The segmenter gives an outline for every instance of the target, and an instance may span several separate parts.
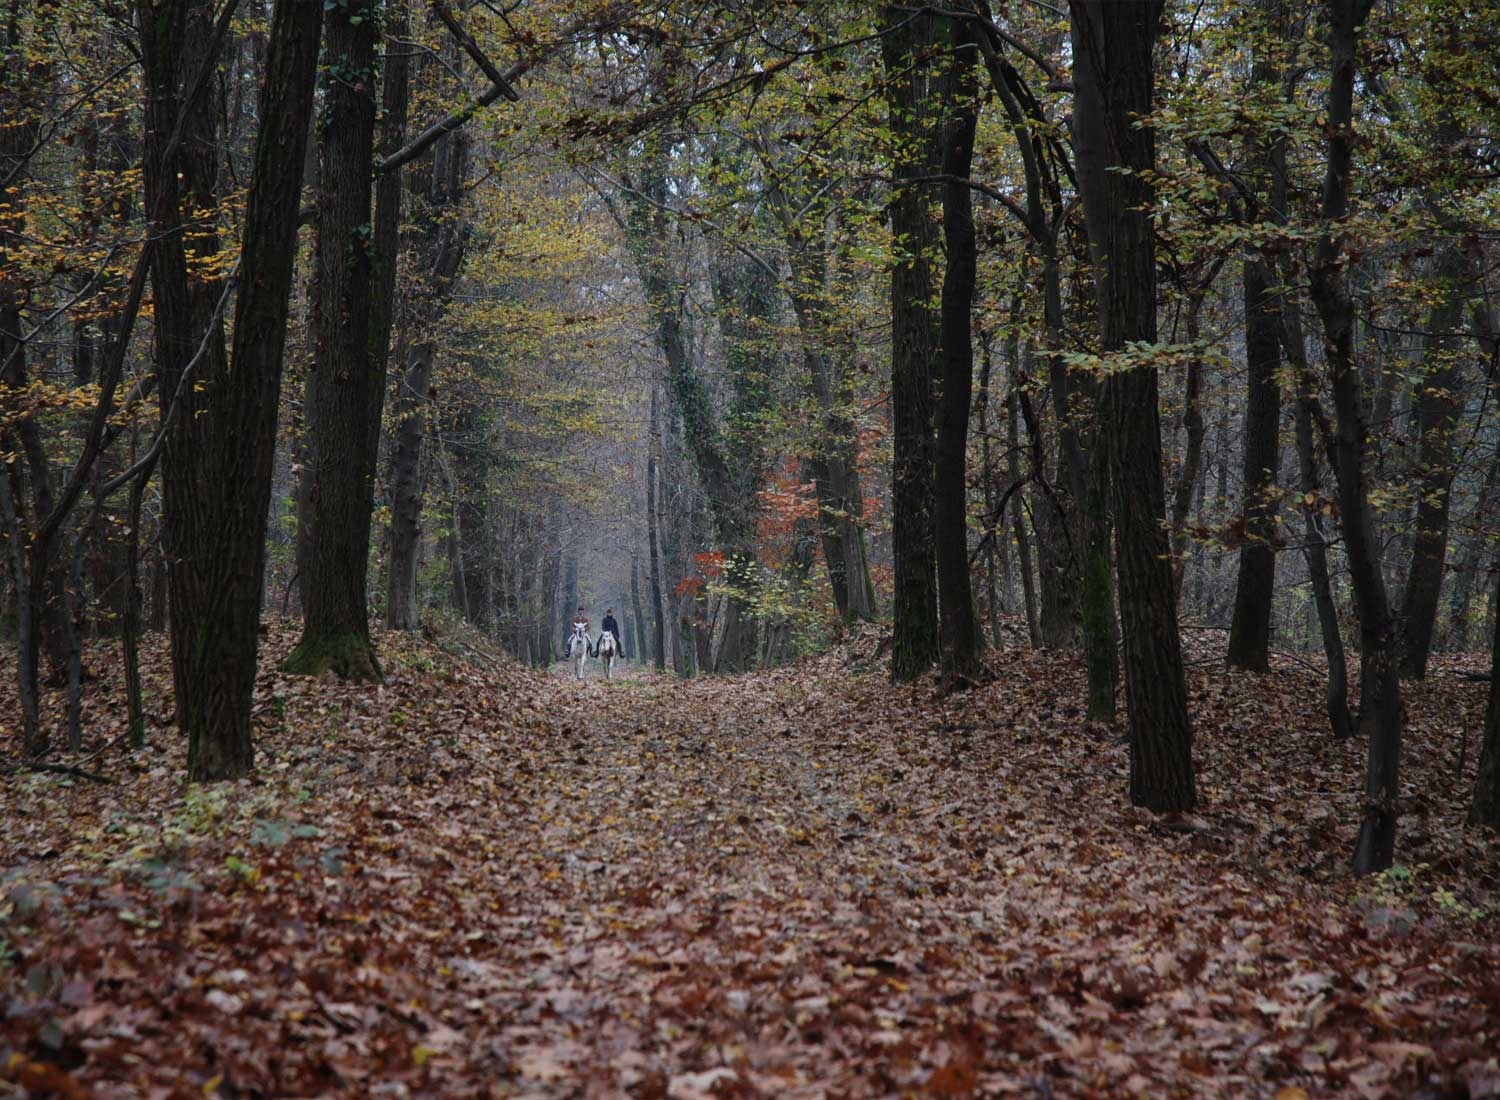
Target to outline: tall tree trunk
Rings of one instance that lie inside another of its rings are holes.
[[[37,41],[56,19],[56,5],[42,1],[33,6],[13,2],[0,30],[0,173],[15,174],[0,205],[0,385],[10,392],[0,403],[0,421],[9,425],[0,436],[0,446],[7,452],[24,454],[32,498],[31,516],[27,518],[21,478],[13,484],[15,518],[25,547],[29,577],[17,587],[30,601],[24,610],[26,650],[17,661],[18,688],[23,700],[37,701],[39,656],[46,654],[49,682],[64,683],[68,672],[67,576],[68,548],[58,544],[64,535],[60,527],[45,541],[38,538],[39,530],[54,511],[52,471],[41,429],[25,400],[30,383],[23,320],[32,292],[24,263],[15,263],[11,253],[28,247],[27,161],[37,142],[44,110],[55,79],[49,50]],[[49,735],[31,720],[37,708],[23,702],[23,752],[34,759],[49,749]]]
[[[1348,681],[1346,657],[1334,600],[1327,558],[1328,539],[1324,530],[1321,512],[1322,481],[1317,464],[1314,428],[1315,417],[1321,420],[1322,412],[1312,388],[1315,382],[1308,366],[1300,303],[1293,297],[1283,302],[1280,314],[1283,345],[1299,389],[1295,415],[1300,484],[1303,500],[1305,556],[1328,670],[1326,709],[1332,736],[1337,740],[1352,736],[1355,730],[1348,702]],[[1291,263],[1284,259],[1281,269],[1283,283],[1294,286]]]
[[[1046,646],[1072,649],[1082,641],[1089,670],[1091,698],[1100,698],[1105,675],[1112,695],[1115,674],[1114,638],[1097,629],[1080,634],[1086,615],[1091,628],[1111,620],[1107,528],[1100,528],[1105,502],[1089,494],[1100,486],[1091,480],[1080,428],[1093,413],[1097,386],[1077,394],[1062,355],[1064,323],[1059,238],[1064,221],[1058,182],[1059,172],[1072,174],[1051,132],[1053,124],[1016,70],[1004,57],[1005,42],[992,26],[991,4],[982,0],[976,4],[976,43],[984,59],[992,87],[1006,115],[1022,165],[1025,182],[1025,211],[1018,211],[1030,237],[1029,250],[1040,266],[1047,380],[1057,431],[1057,473],[1049,483],[1037,421],[1028,416],[1033,441],[1035,485],[1032,512],[1037,532],[1041,596],[1040,626]],[[1103,561],[1085,561],[1087,553],[1103,553]],[[1096,508],[1093,525],[1084,512]]]
[[[1103,352],[1118,354],[1134,342],[1155,343],[1155,242],[1150,185],[1141,177],[1155,168],[1154,133],[1140,122],[1152,112],[1154,77],[1152,50],[1163,5],[1157,0],[1071,0],[1075,88],[1074,126],[1078,173],[1096,282]],[[1196,801],[1184,672],[1164,518],[1165,492],[1162,475],[1157,372],[1153,366],[1113,370],[1103,385],[1105,431],[1110,449],[1131,756],[1131,802],[1159,812],[1190,810]]]
[[[400,256],[403,197],[403,174],[399,169],[380,175],[375,183],[374,244],[371,321],[371,369],[383,395],[386,389],[396,316],[395,297]],[[405,43],[409,35],[410,14],[406,0],[396,0],[386,11],[386,42],[382,68],[382,99],[376,143],[378,157],[388,156],[400,149],[405,140],[410,98],[410,55]],[[394,629],[415,629],[421,619],[416,599],[416,575],[420,544],[420,527],[412,540],[409,528],[398,556],[393,505],[390,555],[386,575],[386,625]],[[370,418],[375,437],[371,442],[372,454],[378,455],[382,416],[378,407]],[[391,464],[394,470],[396,445],[393,440]]]
[[[24,551],[23,531],[20,519],[19,494],[14,487],[19,480],[12,464],[7,463],[0,471],[0,519],[5,523],[5,536],[11,555],[17,602],[18,691],[23,723],[23,755],[33,759],[44,754],[48,748],[47,737],[40,723],[38,690],[34,664],[37,652],[32,636],[34,630],[33,605],[28,587],[29,578]]]
[[[639,575],[640,571],[638,555],[633,549],[631,555],[631,572],[630,583],[635,635],[636,654],[635,659],[643,666],[650,658],[651,652],[648,646],[646,632],[646,621],[641,600]]]
[[[568,629],[577,606],[578,584],[578,569],[576,557],[569,555],[566,560],[563,572],[562,592],[557,607],[559,620],[563,623],[564,629]]]
[[[142,594],[139,577],[139,552],[142,499],[152,471],[148,468],[137,476],[130,485],[127,510],[126,553],[121,639],[127,703],[127,743],[135,749],[145,744],[145,716],[139,662],[139,644],[141,633]],[[134,462],[135,443],[132,439],[132,466]]]
[[[942,170],[947,180],[942,187],[942,218],[946,249],[946,262],[941,294],[941,387],[934,454],[934,522],[942,663],[949,678],[969,678],[978,672],[981,641],[974,605],[968,556],[968,494],[967,457],[969,421],[972,398],[973,356],[971,326],[977,262],[971,190],[968,183],[979,111],[974,46],[968,22],[946,18],[941,29],[950,53],[943,79]]]
[[[1400,616],[1402,626],[1401,673],[1409,678],[1424,679],[1432,643],[1447,554],[1452,483],[1456,473],[1454,439],[1463,411],[1461,358],[1458,330],[1461,319],[1470,264],[1459,241],[1444,245],[1437,271],[1439,297],[1430,310],[1427,325],[1428,336],[1422,380],[1416,400],[1420,436],[1419,485],[1412,555]]]
[[[648,565],[654,624],[653,649],[656,671],[665,671],[667,657],[666,626],[667,609],[663,599],[662,557],[659,537],[660,525],[660,482],[661,426],[657,386],[654,382],[651,393],[648,448],[646,502],[648,545]]]
[[[782,221],[791,277],[790,298],[796,320],[809,391],[823,419],[809,467],[819,506],[818,522],[829,579],[837,611],[846,622],[874,617],[874,604],[862,524],[864,501],[858,474],[858,445],[856,429],[849,415],[848,373],[836,351],[835,326],[830,316],[827,214],[823,204],[813,201],[811,211],[799,219],[785,193],[778,188],[772,191],[773,207]],[[828,181],[815,177],[814,182],[826,185]]]
[[[254,685],[267,518],[284,347],[308,121],[311,116],[322,8],[318,0],[280,0],[274,10],[260,103],[253,173],[245,214],[241,266],[246,275],[236,300],[232,370],[211,354],[179,396],[182,406],[169,423],[163,470],[168,548],[172,557],[170,610],[179,723],[188,735],[189,778],[199,781],[242,777],[253,766],[250,707]],[[178,391],[185,358],[181,336],[193,333],[193,315],[185,308],[186,262],[180,235],[173,233],[179,202],[150,205],[168,214],[153,236],[153,281],[164,402]],[[181,26],[178,0],[142,9],[143,43],[154,111],[169,108],[174,98],[173,43],[155,36]],[[167,131],[159,113],[148,128],[147,183],[151,196],[176,187],[180,166],[163,163]]]
[[[1110,498],[1112,461],[1104,432],[1096,428],[1092,445],[1087,454],[1089,480],[1081,511],[1083,538],[1085,547],[1082,622],[1086,666],[1087,716],[1095,721],[1112,721],[1115,716],[1115,703],[1119,684],[1118,629],[1111,573],[1111,537]]]
[[[1021,485],[1019,425],[1021,418],[1020,405],[1017,394],[1017,360],[1013,338],[1009,342],[1008,352],[1011,366],[1011,378],[1007,399],[1008,473],[1013,490],[1011,497],[1012,533],[1016,541],[1030,644],[1034,649],[1044,644],[1032,560],[1031,544],[1025,521],[1025,497],[1013,487]]]
[[[993,356],[989,335],[981,330],[981,369],[976,409],[979,420],[978,429],[980,436],[985,525],[986,608],[992,646],[999,650],[1003,644],[1000,620],[1002,594],[997,565],[998,551],[1007,543],[1004,515],[996,515],[995,485],[996,481],[991,434],[990,411],[993,400],[992,378]],[[1005,586],[1009,587],[1009,559],[1006,551]]]
[[[372,296],[376,288],[371,220],[376,106],[374,74],[378,31],[375,0],[352,0],[331,6],[325,35],[329,74],[324,93],[318,178],[315,327],[317,354],[309,379],[308,435],[303,477],[308,480],[307,509],[301,517],[304,635],[283,665],[288,672],[317,675],[330,670],[345,680],[380,680],[381,673],[369,632],[367,589],[373,484],[384,380],[377,375],[386,355],[372,355]]]
[[[469,138],[458,132],[439,140],[433,147],[428,200],[418,214],[415,234],[424,246],[419,252],[425,278],[413,297],[408,322],[413,332],[409,356],[396,383],[394,432],[390,457],[390,485],[392,520],[392,557],[387,598],[389,624],[395,629],[415,629],[419,616],[416,582],[422,529],[423,491],[421,458],[438,347],[438,331],[448,294],[463,262],[467,229],[459,214],[468,162]]]
[[[1186,369],[1183,423],[1185,434],[1184,457],[1178,481],[1174,489],[1171,520],[1174,590],[1180,599],[1189,543],[1187,524],[1195,494],[1201,485],[1203,443],[1205,435],[1205,423],[1202,411],[1202,379],[1203,365],[1201,356],[1193,354]],[[1205,295],[1197,292],[1189,301],[1186,322],[1186,334],[1190,344],[1195,344],[1200,334],[1200,314]]]
[[[1329,0],[1330,80],[1326,110],[1327,162],[1321,205],[1323,225],[1310,267],[1311,296],[1322,320],[1336,416],[1333,452],[1345,546],[1360,622],[1362,666],[1361,724],[1369,733],[1366,797],[1353,863],[1357,873],[1371,873],[1390,867],[1394,857],[1403,709],[1395,661],[1396,628],[1389,603],[1367,485],[1365,401],[1354,341],[1355,308],[1348,289],[1342,223],[1348,213],[1354,132],[1353,96],[1359,31],[1374,0]]]
[[[1240,550],[1235,599],[1226,657],[1230,667],[1262,672],[1269,671],[1269,649],[1274,607],[1276,482],[1279,468],[1281,396],[1277,377],[1281,366],[1278,298],[1273,288],[1269,263],[1260,256],[1247,256],[1242,266],[1248,393],[1246,404],[1242,504],[1246,519],[1244,541]]]
[[[411,348],[409,358],[396,378],[395,421],[390,448],[391,550],[387,584],[387,625],[394,630],[414,630],[421,624],[417,585],[422,530],[421,521],[422,499],[421,466],[422,443],[425,436],[425,408],[431,397],[431,382],[436,346],[433,340],[423,340]]]
[[[897,683],[914,680],[934,664],[939,654],[933,503],[934,488],[933,377],[938,327],[934,314],[933,259],[937,251],[936,224],[929,187],[912,181],[932,176],[937,165],[931,53],[936,43],[936,15],[882,7],[883,48],[891,129],[897,146],[892,156],[896,189],[890,204],[890,224],[896,252],[891,275],[891,396],[893,431],[892,507],[894,575],[894,632],[891,673]]]

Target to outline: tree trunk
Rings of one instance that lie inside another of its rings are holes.
[[[1353,862],[1356,873],[1371,873],[1390,867],[1394,857],[1403,706],[1393,652],[1396,630],[1389,604],[1369,498],[1366,471],[1366,429],[1363,387],[1354,345],[1354,305],[1347,286],[1346,259],[1340,224],[1348,213],[1353,144],[1353,98],[1359,30],[1374,0],[1330,0],[1330,81],[1327,104],[1327,165],[1322,194],[1322,229],[1310,267],[1311,296],[1322,320],[1336,416],[1333,452],[1345,546],[1360,621],[1362,668],[1361,725],[1369,731],[1366,800]]]
[[[1265,259],[1253,255],[1243,261],[1243,287],[1248,393],[1246,405],[1242,505],[1245,516],[1244,541],[1240,549],[1236,591],[1226,658],[1229,667],[1268,672],[1275,586],[1275,496],[1279,465],[1281,396],[1277,376],[1281,366],[1278,299],[1272,287],[1271,268]]]
[[[1087,716],[1097,721],[1113,721],[1120,674],[1117,642],[1118,630],[1111,573],[1111,523],[1110,518],[1111,460],[1105,433],[1096,429],[1092,446],[1087,453],[1089,480],[1081,511],[1085,547],[1082,622],[1086,666]]]
[[[265,538],[284,347],[308,121],[311,116],[322,6],[317,0],[279,0],[272,21],[242,245],[242,270],[247,273],[236,300],[232,370],[222,366],[222,355],[209,357],[180,396],[183,406],[170,422],[163,465],[168,551],[172,556],[170,607],[178,719],[188,738],[189,777],[197,781],[238,778],[250,771],[253,760],[250,709],[255,677]],[[150,205],[168,213],[153,236],[153,283],[164,403],[177,391],[186,352],[178,339],[194,327],[185,307],[186,266],[181,236],[174,232],[179,202]],[[174,96],[173,43],[142,32],[155,115],[148,131],[147,182],[153,197],[176,185],[180,166],[161,163]],[[170,34],[180,25],[178,0],[164,0],[163,5],[142,7],[142,26]]]
[[[650,657],[646,634],[646,622],[642,606],[639,580],[640,568],[637,552],[631,551],[631,596],[633,612],[637,661],[644,665]]]
[[[973,44],[967,21],[943,19],[941,30],[949,48],[948,70],[943,76],[942,171],[949,180],[942,185],[942,218],[946,249],[946,263],[941,295],[941,387],[934,454],[934,523],[942,663],[949,680],[970,678],[979,671],[981,639],[974,606],[968,557],[968,507],[967,448],[972,393],[973,355],[971,327],[977,263],[971,190],[968,185],[979,108]]]
[[[384,383],[372,347],[372,296],[375,290],[371,215],[376,109],[374,73],[378,32],[374,0],[352,0],[331,7],[325,34],[329,70],[321,116],[321,154],[318,180],[315,327],[317,352],[310,378],[306,419],[308,435],[303,477],[308,480],[307,509],[301,517],[304,635],[283,666],[290,673],[317,675],[330,670],[344,680],[379,681],[381,673],[369,632],[367,589],[373,484]]]
[[[896,189],[890,203],[890,224],[896,252],[891,276],[891,401],[893,426],[892,543],[894,563],[894,632],[891,673],[897,683],[914,680],[934,664],[939,654],[933,503],[934,489],[933,376],[938,328],[931,304],[934,299],[932,264],[937,250],[936,222],[928,186],[908,181],[933,176],[937,163],[930,52],[935,46],[936,15],[882,7],[883,47],[891,128],[896,142],[893,169]]]
[[[12,463],[0,470],[0,519],[4,520],[6,541],[10,549],[17,601],[18,694],[22,710],[23,732],[22,754],[29,759],[44,755],[48,747],[47,738],[39,721],[39,698],[34,664],[37,650],[32,638],[35,627],[25,559],[23,535],[18,504],[19,495],[14,487],[17,480]]]
[[[648,447],[646,503],[648,537],[648,563],[654,625],[653,647],[656,671],[663,672],[666,666],[666,622],[667,610],[663,598],[661,550],[659,543],[660,517],[660,499],[659,470],[661,446],[661,431],[657,386],[653,382],[651,396]]]
[[[998,565],[998,552],[1005,544],[1005,516],[996,514],[995,486],[996,474],[994,467],[990,415],[993,400],[992,377],[993,357],[989,336],[981,330],[981,369],[976,409],[979,421],[978,428],[981,443],[982,483],[984,497],[985,539],[986,609],[992,647],[998,650],[1003,644],[1000,621],[1001,587]],[[1009,560],[1006,552],[1005,585],[1009,587]]]
[[[390,449],[392,515],[386,585],[386,625],[394,630],[414,630],[421,621],[416,595],[421,529],[412,512],[420,506],[420,454],[423,431],[420,415],[400,403],[410,392],[403,386],[397,397],[398,413],[417,421],[414,427],[415,441],[399,439],[408,422],[399,416]],[[374,230],[375,265],[372,292],[371,328],[372,370],[384,394],[396,317],[395,300],[401,241],[403,174],[399,169],[380,175],[376,182]],[[410,95],[409,12],[406,0],[398,0],[387,12],[388,30],[382,70],[382,95],[377,150],[379,157],[390,156],[405,142]],[[376,433],[371,454],[377,454],[381,417],[378,410],[370,422]],[[404,377],[406,364],[398,363],[399,376]],[[431,357],[424,365],[430,378]]]
[[[1450,522],[1451,487],[1456,473],[1454,439],[1463,411],[1459,328],[1471,266],[1460,242],[1444,244],[1437,272],[1439,297],[1430,310],[1427,325],[1428,336],[1422,380],[1416,400],[1420,436],[1419,485],[1412,555],[1400,616],[1402,625],[1401,674],[1409,678],[1424,679],[1432,641],[1445,568]]]
[[[121,638],[127,702],[127,743],[134,749],[145,745],[145,716],[139,662],[142,596],[139,578],[139,549],[142,499],[152,471],[148,469],[140,473],[130,485],[125,540],[126,553]],[[132,441],[132,460],[135,447]]]
[[[1180,599],[1189,543],[1187,524],[1195,494],[1201,484],[1203,443],[1205,435],[1205,422],[1202,413],[1202,357],[1194,353],[1186,369],[1184,408],[1182,421],[1186,436],[1183,461],[1179,479],[1174,489],[1171,520],[1174,590]],[[1186,323],[1186,332],[1189,343],[1196,343],[1200,334],[1200,316],[1205,294],[1197,293],[1189,301]]]
[[[578,569],[576,556],[568,555],[563,570],[562,593],[557,605],[558,617],[567,630],[577,605],[578,585]]]
[[[387,625],[393,630],[415,630],[421,624],[417,585],[422,528],[421,523],[422,498],[421,465],[422,444],[425,434],[425,407],[431,396],[431,382],[436,346],[433,340],[423,340],[411,348],[410,357],[398,376],[395,400],[396,420],[390,447],[391,544],[387,583]]]
[[[1348,702],[1347,664],[1327,562],[1328,539],[1324,530],[1320,508],[1322,486],[1316,458],[1314,418],[1322,415],[1312,388],[1314,382],[1308,366],[1300,303],[1290,298],[1280,309],[1282,343],[1300,389],[1295,414],[1300,483],[1303,500],[1305,555],[1328,670],[1326,709],[1332,736],[1340,740],[1354,735],[1354,725]],[[1294,285],[1290,262],[1282,262],[1282,281],[1288,286]]]
[[[1013,491],[1011,498],[1012,531],[1017,547],[1028,630],[1028,638],[1033,649],[1043,645],[1043,639],[1032,559],[1031,544],[1025,521],[1025,497],[1018,491]],[[1017,394],[1016,359],[1011,355],[1011,381],[1007,399],[1008,471],[1012,487],[1021,485],[1019,427],[1021,416]]]
[[[1196,803],[1185,681],[1164,518],[1165,492],[1162,475],[1157,373],[1154,366],[1112,370],[1103,386],[1105,433],[1110,448],[1131,759],[1130,796],[1133,803],[1160,812],[1190,810]],[[1152,111],[1154,76],[1152,53],[1162,3],[1071,0],[1076,98],[1074,120],[1078,175],[1096,280],[1102,348],[1106,355],[1123,351],[1133,342],[1155,343],[1155,242],[1150,185],[1139,176],[1155,168],[1154,133],[1139,122]]]
[[[390,484],[392,519],[392,558],[387,603],[390,625],[396,629],[414,629],[420,617],[416,587],[424,493],[421,458],[428,407],[434,396],[433,379],[437,353],[437,328],[443,315],[447,295],[463,262],[466,231],[459,213],[468,161],[468,139],[460,133],[441,139],[433,148],[429,201],[416,217],[416,235],[425,247],[420,254],[426,278],[413,296],[409,323],[414,334],[408,360],[397,382],[395,428],[390,460]]]
[[[858,476],[856,429],[848,414],[845,378],[834,362],[832,326],[829,319],[827,250],[821,225],[809,226],[795,221],[783,196],[776,192],[776,209],[783,219],[792,284],[790,292],[810,393],[822,416],[822,434],[814,442],[814,456],[808,464],[819,505],[818,522],[830,584],[839,616],[846,622],[874,617],[874,604],[862,527],[864,500]]]

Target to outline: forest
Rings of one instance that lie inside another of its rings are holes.
[[[0,0],[0,1096],[1268,1097],[1500,1097],[1500,0],[664,0]]]

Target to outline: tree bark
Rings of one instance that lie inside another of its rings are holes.
[[[403,172],[394,171],[381,174],[375,184],[374,249],[371,320],[371,368],[382,395],[386,389],[396,316],[395,298],[400,253],[403,198]],[[382,97],[376,153],[382,158],[399,150],[405,140],[410,98],[410,62],[405,40],[409,37],[410,11],[405,0],[397,0],[386,10],[387,31],[381,83]],[[394,629],[415,629],[421,620],[416,598],[416,568],[419,555],[420,527],[412,540],[410,528],[401,547],[405,557],[398,557],[393,505],[390,555],[386,576],[386,625]],[[374,438],[370,441],[371,453],[378,456],[382,417],[380,407],[370,417]],[[391,466],[395,468],[395,443],[393,439]]]
[[[822,417],[821,434],[813,443],[813,454],[807,468],[812,477],[819,506],[818,523],[830,584],[838,613],[846,623],[874,617],[874,601],[863,532],[864,499],[858,473],[858,444],[856,428],[848,412],[852,396],[847,357],[837,354],[850,343],[835,337],[836,325],[830,315],[828,211],[815,194],[802,209],[795,209],[782,181],[769,188],[770,204],[782,223],[791,278],[789,295],[796,320],[809,392]],[[832,181],[817,173],[815,161],[808,188],[826,189]]]
[[[322,110],[317,212],[316,295],[314,313],[317,353],[309,378],[303,477],[308,483],[301,523],[304,621],[303,636],[284,664],[287,672],[316,675],[330,670],[345,680],[372,681],[382,678],[369,630],[367,583],[375,455],[383,393],[377,358],[372,352],[372,298],[376,288],[371,217],[375,122],[376,5],[373,0],[348,0],[330,7],[326,30],[327,79]]]
[[[986,609],[992,647],[998,650],[1003,644],[1000,619],[1002,590],[997,559],[999,549],[1006,541],[1004,515],[996,513],[996,472],[994,467],[990,411],[993,405],[992,369],[993,365],[992,347],[988,335],[981,330],[981,368],[976,409],[981,446],[982,479],[985,527]],[[1008,596],[1009,582],[1009,559],[1006,552],[1004,595]]]
[[[1374,0],[1329,0],[1330,81],[1326,108],[1327,162],[1321,201],[1322,228],[1310,267],[1311,295],[1322,321],[1336,417],[1333,452],[1345,546],[1360,621],[1362,668],[1361,725],[1370,733],[1364,807],[1353,863],[1357,873],[1374,873],[1390,866],[1394,857],[1403,708],[1395,662],[1396,629],[1389,603],[1369,498],[1366,467],[1367,439],[1363,386],[1354,344],[1355,313],[1347,282],[1342,222],[1348,214],[1353,145],[1353,101],[1359,31]]]
[[[971,322],[977,267],[977,252],[969,177],[979,110],[974,43],[966,22],[946,17],[940,30],[950,52],[942,82],[942,171],[947,180],[942,187],[942,218],[947,257],[941,294],[941,386],[934,453],[934,517],[941,654],[945,675],[952,680],[968,679],[979,672],[981,640],[975,612],[968,557],[968,495],[967,456],[973,370]]]
[[[426,278],[413,296],[409,322],[414,333],[408,358],[396,385],[395,424],[390,455],[390,485],[392,520],[392,558],[387,597],[389,624],[395,629],[415,629],[419,616],[416,582],[422,528],[423,492],[421,457],[429,406],[434,396],[432,381],[437,357],[437,328],[443,315],[446,297],[462,265],[467,231],[459,214],[468,162],[469,139],[461,133],[441,138],[433,150],[429,199],[416,218],[416,235],[425,247],[421,254]]]
[[[1246,519],[1244,541],[1240,550],[1235,599],[1226,656],[1229,667],[1268,672],[1275,586],[1275,493],[1279,467],[1281,398],[1277,376],[1280,369],[1279,309],[1268,262],[1259,256],[1246,256],[1242,273],[1248,389],[1245,422],[1242,505]]]
[[[1025,525],[1025,497],[1018,491],[1013,491],[1011,501],[1012,531],[1017,547],[1030,644],[1034,649],[1044,645],[1032,560],[1031,541]],[[1019,384],[1019,361],[1015,335],[1007,338],[1007,352],[1010,368],[1010,381],[1007,397],[1007,426],[1008,472],[1012,487],[1018,487],[1021,482],[1020,456],[1021,452],[1019,433],[1021,414],[1017,390]]]
[[[1195,494],[1200,487],[1203,470],[1202,456],[1205,433],[1205,422],[1202,412],[1202,379],[1203,365],[1201,356],[1194,353],[1186,369],[1183,423],[1185,434],[1184,458],[1178,481],[1174,489],[1171,520],[1174,590],[1180,599],[1189,543],[1187,524]],[[1200,316],[1205,294],[1197,292],[1189,302],[1186,323],[1186,334],[1190,343],[1196,343],[1200,334]]]
[[[1155,169],[1154,132],[1140,123],[1152,110],[1154,78],[1152,52],[1162,5],[1158,0],[1070,0],[1076,96],[1074,122],[1079,182],[1096,282],[1103,353],[1118,353],[1134,342],[1155,344],[1155,240],[1150,187],[1140,174]],[[1185,680],[1165,528],[1165,491],[1162,477],[1157,371],[1149,366],[1111,370],[1103,386],[1106,438],[1110,448],[1131,761],[1130,796],[1133,803],[1160,812],[1190,810],[1196,802]]]
[[[649,580],[653,610],[653,651],[656,670],[661,673],[666,668],[666,622],[667,610],[663,600],[662,565],[659,541],[661,425],[659,415],[658,386],[653,383],[651,392],[648,449],[646,500]]]
[[[891,130],[896,143],[893,165],[896,189],[889,207],[895,253],[891,279],[891,398],[894,448],[892,478],[892,546],[894,562],[894,629],[891,674],[896,683],[914,680],[932,666],[939,656],[934,516],[933,364],[936,360],[938,323],[930,304],[934,299],[932,263],[937,250],[937,227],[928,186],[911,181],[932,176],[939,163],[930,53],[936,42],[936,15],[882,7],[883,47]]]
[[[1087,716],[1094,721],[1112,721],[1115,716],[1115,704],[1120,675],[1118,651],[1118,625],[1111,574],[1111,535],[1110,496],[1112,480],[1112,459],[1105,432],[1096,427],[1092,446],[1086,453],[1089,479],[1081,512],[1083,536],[1085,546],[1082,612],[1082,627],[1086,668]]]
[[[1313,390],[1313,380],[1307,361],[1300,302],[1291,297],[1281,306],[1281,333],[1287,360],[1293,368],[1299,391],[1295,415],[1300,484],[1304,522],[1305,557],[1328,670],[1326,708],[1331,734],[1336,739],[1348,738],[1356,732],[1348,701],[1347,663],[1327,561],[1328,540],[1321,517],[1322,480],[1317,465],[1314,424],[1323,414]],[[1294,285],[1290,262],[1282,263],[1282,280],[1287,286]]]
[[[236,300],[232,370],[212,355],[180,396],[183,406],[170,422],[164,455],[167,543],[172,557],[170,602],[178,719],[188,738],[189,777],[198,781],[239,778],[253,765],[250,712],[255,676],[266,528],[284,347],[308,121],[311,116],[322,8],[318,0],[280,0],[274,11],[261,94],[253,173],[244,219],[241,269],[247,273]],[[186,263],[180,234],[174,232],[179,202],[151,206],[168,213],[153,235],[153,279],[158,325],[164,401],[176,391],[184,356],[179,334],[191,330],[191,315],[184,321]],[[183,13],[177,0],[142,8],[143,43],[155,111],[171,104],[173,42],[156,39],[155,32],[177,33]],[[175,186],[181,166],[162,163],[165,133],[158,114],[148,131],[147,180],[150,195]]]
[[[641,600],[639,575],[640,569],[637,552],[631,551],[631,596],[633,612],[636,648],[636,660],[644,666],[651,654],[647,644],[646,623]]]
[[[1454,440],[1462,415],[1462,365],[1458,331],[1464,305],[1464,289],[1471,266],[1460,241],[1444,245],[1437,271],[1439,299],[1431,307],[1426,326],[1429,334],[1416,402],[1420,444],[1418,494],[1411,562],[1400,615],[1403,630],[1400,671],[1407,678],[1424,679],[1432,643],[1443,579],[1449,538],[1451,491],[1456,472]]]

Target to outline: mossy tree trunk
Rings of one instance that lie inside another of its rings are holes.
[[[290,673],[317,675],[329,670],[347,680],[377,680],[382,677],[368,628],[367,579],[375,455],[384,386],[371,345],[375,245],[371,217],[375,119],[377,12],[374,0],[349,0],[329,5],[318,181],[315,328],[317,352],[308,387],[304,511],[300,524],[304,620],[303,636],[283,666]]]

